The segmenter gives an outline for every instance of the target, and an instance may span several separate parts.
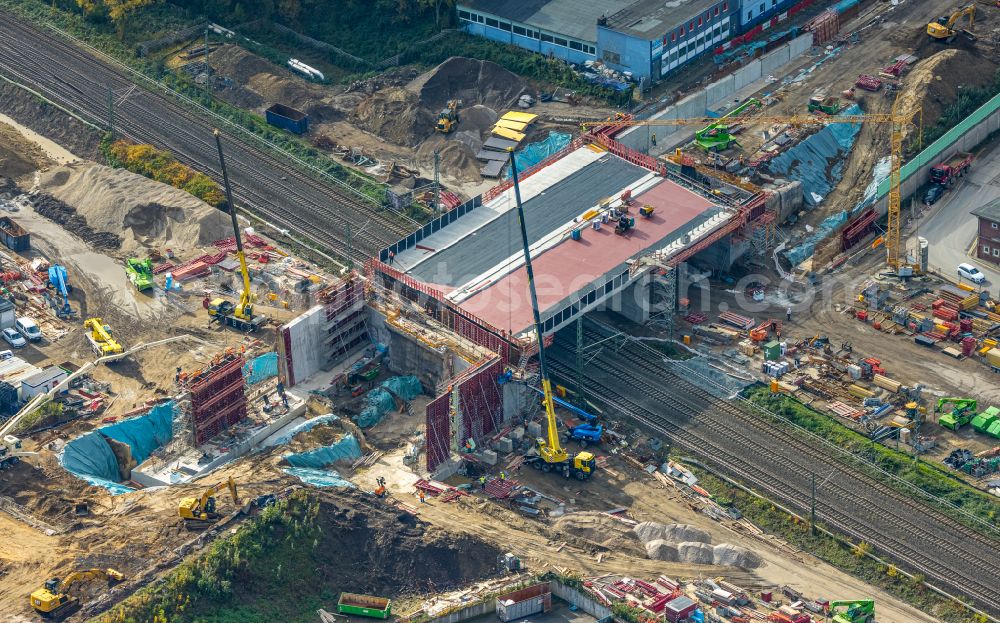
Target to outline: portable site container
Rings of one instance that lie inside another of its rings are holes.
[[[998,419],[997,410],[995,407],[990,407],[989,409],[977,415],[972,419],[971,423],[975,431],[981,433],[986,433],[991,425]]]
[[[777,360],[781,355],[781,349],[780,342],[776,341],[772,341],[765,344],[763,348],[765,360],[770,361]]]
[[[12,250],[20,252],[30,249],[30,234],[11,218],[7,217],[0,217],[0,240],[2,240],[3,244]]]
[[[309,122],[308,115],[294,108],[279,103],[273,105],[265,111],[266,121],[270,124],[289,131],[296,134],[303,134],[307,132],[309,127]]]
[[[342,614],[362,616],[374,618],[387,619],[391,614],[391,600],[385,598],[344,592],[341,595],[337,605],[338,613]]]
[[[548,583],[541,583],[498,596],[496,600],[496,612],[499,619],[505,623],[524,617],[539,613],[550,612],[552,605],[551,589]]]

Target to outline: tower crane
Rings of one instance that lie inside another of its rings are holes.
[[[521,234],[525,264],[538,348],[540,380],[547,423],[546,438],[538,438],[535,453],[525,457],[525,463],[544,472],[556,472],[567,478],[572,476],[579,480],[586,480],[592,476],[596,469],[596,458],[592,453],[584,451],[570,456],[562,446],[559,437],[551,381],[546,364],[542,325],[538,304],[530,253],[530,243],[528,239],[515,159],[512,150],[509,157]]]
[[[756,122],[802,126],[813,124],[860,123],[889,124],[891,128],[890,147],[891,158],[887,232],[884,238],[887,255],[887,264],[897,271],[908,266],[901,251],[901,198],[900,189],[903,152],[903,132],[920,110],[919,108],[904,112],[900,110],[900,102],[897,97],[890,113],[872,113],[868,114],[820,116],[808,115],[755,115],[747,119]],[[663,119],[645,119],[641,120],[624,118],[613,121],[590,121],[580,124],[584,131],[597,127],[610,125],[631,126],[681,126],[692,125],[703,126],[714,122],[718,122],[718,118],[706,117]]]

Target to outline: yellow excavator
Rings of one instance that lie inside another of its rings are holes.
[[[74,585],[95,580],[104,580],[110,586],[123,580],[124,576],[121,572],[110,568],[93,568],[74,571],[65,578],[53,578],[46,581],[44,586],[31,593],[30,598],[31,605],[35,611],[48,618],[60,618],[67,615],[79,605],[79,599],[68,592]]]
[[[436,131],[447,134],[454,130],[459,121],[458,109],[460,105],[460,100],[449,100],[445,108],[439,113],[439,117],[435,127]]]
[[[118,341],[113,338],[111,330],[109,326],[104,324],[101,318],[93,317],[84,321],[84,327],[90,330],[87,336],[93,351],[99,357],[123,353],[123,347]]]
[[[215,494],[224,487],[228,488],[233,501],[237,506],[241,505],[236,485],[231,476],[228,479],[205,489],[200,497],[183,498],[180,502],[178,508],[179,515],[184,521],[186,528],[194,530],[207,528],[220,517],[216,510],[217,506]]]
[[[532,453],[525,456],[524,463],[544,472],[555,472],[567,478],[572,476],[581,481],[589,479],[596,472],[596,458],[591,452],[582,451],[572,456],[561,446],[557,426],[551,380],[548,374],[546,363],[542,324],[538,304],[525,221],[513,151],[510,152],[510,163],[515,193],[515,200],[519,219],[526,270],[538,346],[540,380],[547,422],[547,437],[537,439],[537,446]]]
[[[953,42],[957,34],[961,32],[973,38],[975,37],[971,31],[974,27],[976,8],[976,4],[971,4],[963,8],[955,10],[950,16],[943,16],[934,21],[927,24],[926,30],[927,34],[931,39],[948,43]],[[968,16],[969,20],[969,30],[958,30],[953,28],[958,20],[964,16]]]
[[[239,225],[237,219],[221,141],[221,134],[217,128],[214,133],[218,151],[228,209],[232,222],[236,245],[236,255],[239,262],[243,285],[239,300],[236,304],[221,297],[205,301],[206,308],[210,319],[246,332],[255,332],[267,321],[267,317],[255,315],[249,273]]]

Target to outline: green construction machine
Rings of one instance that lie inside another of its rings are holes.
[[[701,148],[707,151],[714,152],[726,150],[738,142],[731,130],[733,124],[741,114],[751,108],[755,109],[761,107],[762,103],[754,98],[750,98],[715,122],[697,131],[695,135],[695,143]]]
[[[843,108],[843,104],[838,98],[831,96],[816,95],[810,98],[807,108],[810,113],[820,112],[829,115],[835,115]]]
[[[956,431],[963,426],[970,423],[977,413],[978,401],[973,399],[949,397],[945,397],[938,400],[935,412],[944,415],[939,415],[939,424],[943,427]],[[951,410],[946,410],[947,405],[951,405]]]
[[[834,601],[830,603],[830,612],[832,616],[831,623],[874,623],[875,619],[874,612],[875,608],[875,604],[874,600],[855,600],[851,601]]]
[[[126,262],[125,268],[128,279],[139,291],[144,291],[154,287],[154,282],[152,261],[149,259],[142,260],[134,258],[128,258]]]

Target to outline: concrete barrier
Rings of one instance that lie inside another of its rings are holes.
[[[599,620],[605,619],[612,616],[611,609],[591,598],[585,594],[571,587],[565,585],[557,581],[551,581],[550,584],[553,595],[575,606]]]
[[[734,76],[730,75],[708,85],[705,89],[706,101],[710,107],[716,103],[729,99],[735,91],[735,81]]]
[[[733,74],[734,82],[734,86],[737,91],[751,84],[761,78],[761,61],[758,59],[747,64]]]
[[[760,58],[761,68],[761,77],[765,77],[779,68],[790,60],[790,46],[784,45]]]
[[[430,619],[425,623],[457,623],[494,612],[496,607],[496,598],[489,598],[479,603],[467,606],[461,609],[440,617]]]

